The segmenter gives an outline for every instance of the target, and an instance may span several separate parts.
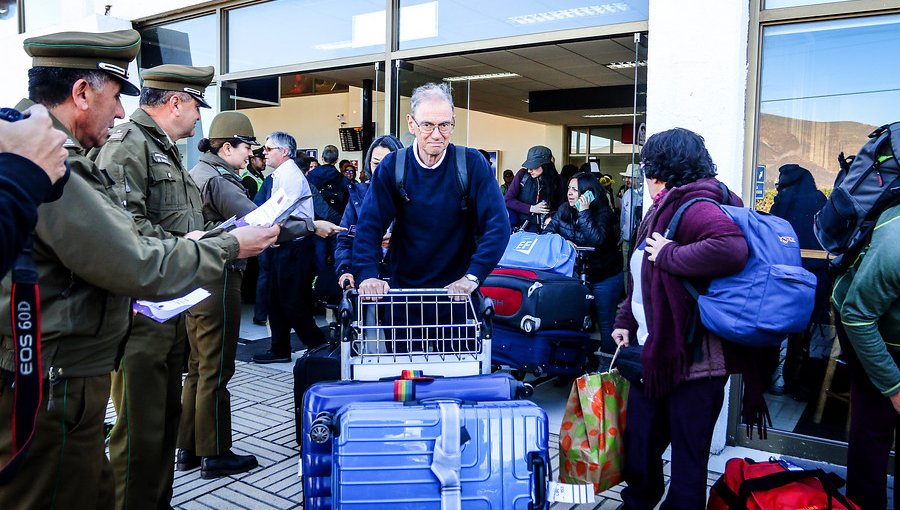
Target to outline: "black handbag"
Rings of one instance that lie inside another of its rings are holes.
[[[618,346],[610,365],[610,369],[615,369],[627,380],[634,386],[639,387],[643,387],[643,377],[641,359],[642,346],[637,344],[630,344],[628,347]]]

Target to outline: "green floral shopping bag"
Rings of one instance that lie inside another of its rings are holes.
[[[614,369],[608,372],[585,374],[574,381],[567,403],[560,432],[560,481],[566,483],[592,483],[596,495],[621,482],[624,459],[624,442],[623,433],[626,422],[626,405],[629,382]]]

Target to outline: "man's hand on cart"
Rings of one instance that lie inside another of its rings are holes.
[[[464,276],[458,280],[449,284],[447,287],[449,294],[458,294],[452,299],[461,301],[466,299],[466,296],[470,295],[478,286],[478,283]]]
[[[359,287],[359,294],[362,296],[381,295],[386,294],[390,291],[390,287],[386,281],[376,278],[368,278],[361,283]],[[368,298],[370,300],[381,298]]]

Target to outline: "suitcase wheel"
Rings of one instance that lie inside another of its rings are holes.
[[[536,327],[536,321],[531,318],[524,318],[521,324],[522,329],[527,333],[531,333],[535,331]]]
[[[324,412],[319,414],[311,424],[309,433],[311,441],[315,443],[322,444],[328,442],[331,438],[332,433],[331,428],[333,420],[333,416],[329,413]]]

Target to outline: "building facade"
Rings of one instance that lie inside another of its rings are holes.
[[[181,146],[190,166],[197,155],[195,145],[217,111],[239,109],[252,119],[258,136],[278,129],[293,133],[301,147],[314,153],[329,143],[341,147],[341,159],[361,161],[367,140],[386,132],[404,136],[411,89],[428,81],[450,81],[457,108],[455,142],[491,151],[499,175],[506,168],[517,171],[530,145],[551,147],[558,166],[592,161],[618,181],[627,164],[635,162],[644,136],[679,125],[703,134],[723,181],[749,204],[768,210],[782,164],[795,163],[811,171],[819,189],[828,193],[837,171],[837,154],[854,154],[876,127],[900,119],[900,72],[892,60],[900,51],[900,1],[852,0],[495,0],[254,0],[129,2],[122,0],[0,0],[0,40],[6,72],[0,91],[0,104],[12,105],[25,94],[28,59],[20,48],[25,37],[63,30],[109,30],[133,27],[143,33],[142,53],[132,72],[164,63],[216,66],[216,78],[209,90],[214,108],[203,113],[203,129]],[[828,319],[821,319],[800,346],[800,361],[785,368],[801,374],[802,387],[780,395],[777,380],[768,398],[775,425],[766,440],[747,440],[739,423],[740,379],[731,380],[731,397],[717,427],[715,451],[727,443],[843,464],[847,414],[845,379]]]

